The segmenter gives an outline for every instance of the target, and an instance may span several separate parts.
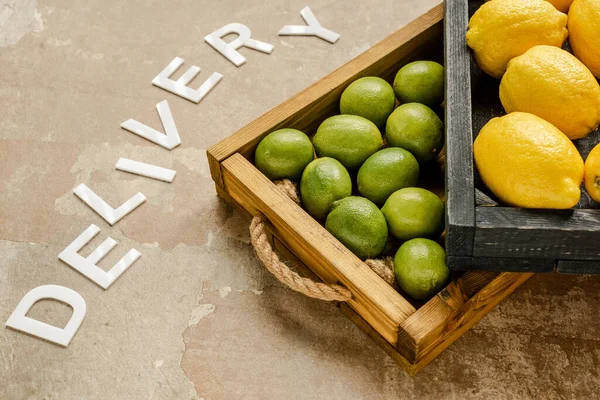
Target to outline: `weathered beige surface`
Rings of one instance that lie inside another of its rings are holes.
[[[282,1],[211,2],[190,0],[176,2],[97,0],[0,0],[0,321],[4,323],[20,299],[30,288],[49,283],[64,285],[82,293],[89,309],[85,321],[67,350],[0,327],[0,399],[233,399],[492,398],[584,398],[598,396],[600,356],[598,332],[600,277],[536,276],[415,378],[410,378],[332,305],[306,299],[283,288],[258,265],[248,244],[247,223],[215,196],[206,163],[205,149],[355,56],[436,4],[438,0],[314,1],[309,3],[322,24],[342,34],[335,46],[315,38],[277,37],[282,25],[303,23],[298,12],[308,3],[296,0]],[[121,243],[101,266],[113,265],[131,246],[141,251],[143,257],[105,292],[56,259],[59,252],[93,222],[103,230],[91,244],[96,247],[108,234]],[[201,81],[216,69],[226,77],[198,106],[152,86],[151,80],[175,55],[202,67]],[[255,38],[276,45],[270,56],[242,48],[249,62],[238,69],[202,41],[205,34],[233,21],[248,24]],[[128,117],[159,127],[155,104],[168,98],[183,144],[170,152],[118,128]],[[146,203],[112,228],[70,192],[83,182],[115,207],[140,190],[149,198]],[[116,171],[113,167],[120,156],[174,168],[179,172],[172,185]],[[30,314],[52,323],[65,324],[68,317],[67,307],[41,301]]]

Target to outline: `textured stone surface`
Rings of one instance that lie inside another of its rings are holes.
[[[205,149],[373,45],[379,40],[437,4],[437,0],[315,1],[309,4],[323,25],[341,33],[341,40],[333,46],[315,38],[278,37],[276,33],[284,24],[300,24],[304,2],[266,0],[207,2],[188,0],[178,2],[95,0],[0,0],[0,307],[0,321],[5,321],[23,295],[33,287],[50,283],[64,285],[83,294],[89,313],[67,350],[3,328],[0,332],[0,399],[184,399],[281,398],[335,399],[428,398],[437,399],[594,398],[600,385],[599,299],[600,277],[535,276],[416,377],[411,378],[342,315],[335,306],[302,297],[283,288],[257,264],[248,243],[247,223],[216,197],[206,162]],[[106,269],[134,246],[143,257],[105,292],[56,259],[59,252],[93,222],[103,230],[86,248],[87,253],[109,235],[121,243],[100,265]],[[198,106],[152,86],[150,81],[175,55],[202,67],[201,80],[214,70],[224,74],[224,80]],[[249,62],[238,69],[203,42],[203,36],[234,20],[249,25],[255,38],[275,45],[272,55],[241,49]],[[183,144],[170,152],[118,128],[128,117],[160,127],[154,104],[168,98]],[[70,192],[83,182],[115,207],[140,190],[149,198],[147,202],[112,228]],[[150,162],[179,171],[174,183],[168,184],[115,171],[114,166],[120,156]],[[56,325],[67,323],[68,308],[52,302],[39,302],[30,314]]]

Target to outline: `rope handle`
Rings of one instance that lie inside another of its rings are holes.
[[[291,289],[310,297],[328,301],[347,301],[352,299],[352,293],[346,288],[340,285],[316,282],[309,278],[302,277],[280,260],[268,239],[266,228],[267,219],[264,215],[259,213],[252,220],[250,227],[250,239],[258,257],[266,268],[281,282]],[[366,260],[365,264],[369,267],[390,285],[394,283],[393,263],[390,256],[382,260],[377,259]],[[301,202],[298,194],[297,184],[287,179],[274,182],[278,188],[282,190],[299,206]]]

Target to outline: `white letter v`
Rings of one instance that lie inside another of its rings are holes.
[[[164,134],[152,128],[133,119],[129,119],[121,124],[122,128],[142,137],[170,150],[178,146],[181,142],[173,117],[168,104],[167,100],[164,100],[157,104],[156,107],[162,124],[166,134]]]

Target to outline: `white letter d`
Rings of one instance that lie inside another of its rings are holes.
[[[11,328],[57,344],[62,346],[67,347],[76,332],[80,326],[86,314],[86,304],[82,296],[73,290],[62,286],[54,285],[43,285],[33,289],[26,294],[19,303],[7,321],[5,325]],[[38,301],[43,299],[52,299],[66,304],[72,307],[73,311],[71,318],[64,329],[59,328],[34,319],[26,316],[33,305]]]

